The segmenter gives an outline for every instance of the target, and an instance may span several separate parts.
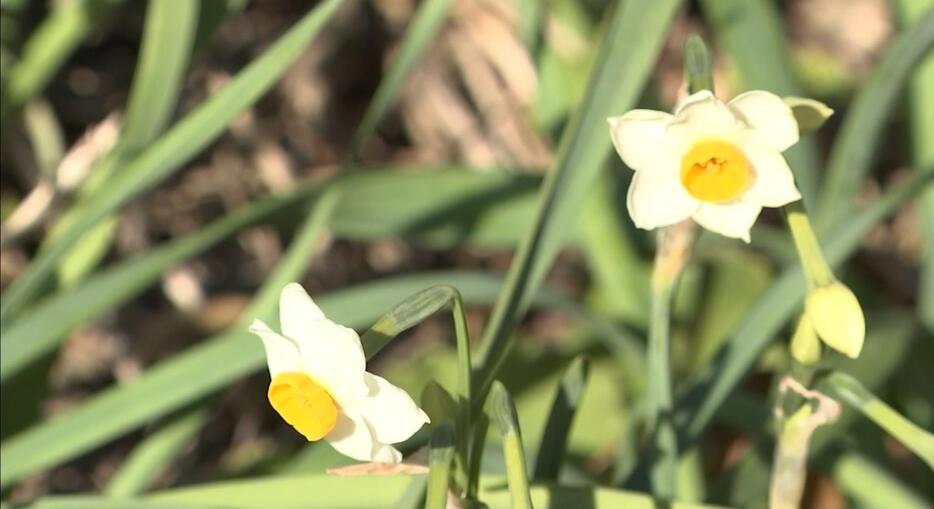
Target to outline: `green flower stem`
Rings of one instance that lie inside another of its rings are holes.
[[[903,445],[920,457],[930,468],[934,471],[934,435],[921,428],[907,419],[866,389],[854,378],[846,373],[834,372],[821,382],[819,386],[822,390],[854,407],[890,434]]]
[[[809,288],[821,287],[833,283],[836,279],[824,256],[803,202],[799,200],[784,207],[788,226],[793,238],[795,246],[803,267]]]
[[[678,279],[688,260],[696,233],[696,226],[689,220],[660,230],[657,236],[657,243],[652,278],[650,300],[651,311],[647,352],[648,376],[648,387],[646,404],[647,424],[651,439],[650,476],[653,493],[661,498],[671,500],[677,496],[678,464],[677,434],[673,420],[673,403],[670,362],[670,326],[671,302]],[[701,37],[692,34],[685,42],[683,50],[683,73],[688,92],[692,94],[702,90],[714,90],[712,62],[708,48]]]
[[[773,462],[773,471],[770,484],[769,505],[770,509],[798,509],[803,494],[806,477],[806,463],[810,431],[804,426],[804,422],[811,416],[811,408],[807,405],[803,405],[787,421],[783,423],[777,440]]]
[[[687,262],[696,232],[696,226],[689,220],[659,231],[652,278],[651,301],[651,314],[647,352],[648,374],[647,414],[653,452],[650,477],[654,493],[661,498],[672,499],[676,496],[678,453],[676,432],[673,421],[673,400],[670,367],[670,325],[671,303],[678,278]]]

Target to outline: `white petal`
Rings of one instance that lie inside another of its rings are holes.
[[[291,338],[313,321],[324,319],[325,315],[313,301],[301,285],[294,283],[288,283],[281,292],[279,300],[280,326],[284,335]]]
[[[289,337],[298,344],[304,369],[321,383],[337,398],[343,397],[341,392],[347,390],[346,384],[352,383],[356,384],[355,392],[362,396],[368,393],[363,378],[365,371],[365,355],[359,337],[355,331],[326,319],[311,321],[300,331]]]
[[[741,199],[745,202],[770,207],[779,207],[800,199],[801,195],[795,184],[793,173],[781,153],[773,147],[752,141],[748,141],[742,144],[741,149],[753,168],[755,175],[753,182]]]
[[[646,170],[648,165],[659,150],[664,150],[667,143],[666,127],[673,117],[669,113],[651,110],[632,110],[621,116],[608,118],[611,139],[618,153],[623,160],[631,169]]]
[[[732,109],[713,95],[710,91],[703,90],[685,98],[677,107],[674,118],[667,128],[668,135],[677,140],[683,145],[689,146],[699,139],[714,137],[725,137],[747,127],[735,114]]]
[[[750,126],[755,130],[757,138],[773,147],[779,151],[783,151],[796,143],[799,138],[799,128],[791,109],[779,96],[763,91],[750,91],[739,95],[729,102],[729,106]]]
[[[635,225],[640,228],[649,230],[679,222],[689,217],[697,210],[699,202],[687,193],[680,181],[677,164],[670,156],[656,158],[658,166],[654,171],[637,171],[634,175],[627,194],[627,207]]]
[[[249,331],[259,336],[263,343],[266,352],[267,362],[271,377],[279,373],[287,371],[297,372],[301,370],[301,360],[298,348],[296,344],[284,337],[271,330],[265,323],[260,320],[254,320],[250,326]]]
[[[401,442],[411,437],[429,420],[428,416],[420,409],[407,392],[395,386],[383,378],[366,372],[364,376],[370,391],[367,397],[359,402],[353,410],[361,413],[368,423],[378,441],[391,444]]]
[[[397,463],[401,460],[401,454],[393,448],[385,444],[376,441],[371,430],[362,416],[343,411],[338,414],[337,422],[334,428],[325,438],[339,453],[360,461],[375,461]]]
[[[733,202],[726,204],[716,204],[704,203],[692,217],[700,225],[707,229],[728,237],[741,239],[748,243],[750,239],[749,232],[761,210],[761,206],[740,202]]]

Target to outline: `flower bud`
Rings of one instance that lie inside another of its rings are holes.
[[[805,303],[805,312],[807,317],[820,339],[830,347],[852,358],[857,358],[862,348],[865,336],[865,319],[860,305],[856,297],[848,287],[837,280],[829,284],[814,288],[808,292]]]
[[[804,365],[811,365],[815,364],[820,360],[821,354],[821,347],[817,332],[805,313],[800,318],[794,334],[791,340],[790,347],[791,354],[796,361]]]

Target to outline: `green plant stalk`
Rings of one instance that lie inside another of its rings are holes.
[[[809,438],[812,432],[800,424],[811,416],[811,408],[806,404],[800,407],[790,418],[781,423],[774,454],[772,475],[770,483],[769,498],[769,509],[798,509],[804,491]]]
[[[856,379],[849,375],[841,372],[834,372],[820,382],[819,387],[823,390],[845,402],[855,408],[890,434],[902,444],[921,458],[930,468],[934,471],[934,435],[914,424],[866,389]]]
[[[501,437],[505,463],[507,482],[510,494],[511,505],[512,509],[532,509],[532,505],[525,456],[515,407],[511,398],[503,385],[497,381],[493,385],[486,403],[486,409],[491,419],[495,422]]]
[[[802,201],[799,200],[785,206],[783,209],[785,213],[788,227],[793,239],[795,247],[802,265],[809,289],[829,285],[836,280],[832,270],[825,258],[819,242],[811,224],[809,217]]]

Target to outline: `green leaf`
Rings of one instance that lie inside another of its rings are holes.
[[[185,2],[176,6],[171,2],[152,1],[148,5],[140,54],[127,106],[127,113],[116,145],[109,155],[94,165],[80,191],[81,199],[59,219],[43,244],[53,243],[79,217],[94,199],[94,193],[120,169],[123,163],[139,153],[163,131],[174,109],[184,83],[184,77],[197,27],[199,4],[195,2]],[[117,228],[118,218],[112,214],[90,227],[58,263],[58,281],[61,286],[68,287],[87,276],[106,254]]]
[[[207,249],[235,233],[309,197],[318,190],[318,186],[305,186],[287,195],[257,200],[252,204],[210,224],[196,232],[143,255],[126,260],[100,273],[79,286],[62,291],[41,302],[11,324],[0,337],[0,380],[6,381],[10,376],[57,346],[70,331],[112,309],[141,292],[155,281],[170,267]]]
[[[7,486],[14,480],[75,456],[222,388],[231,382],[264,366],[265,356],[259,341],[244,329],[230,332],[205,340],[177,355],[150,368],[139,378],[102,391],[76,408],[26,430],[0,444],[0,461],[5,466],[0,471],[0,486]],[[467,303],[491,302],[501,287],[501,279],[482,272],[439,272],[402,276],[364,284],[316,297],[316,301],[330,318],[351,327],[365,326],[379,318],[378,310],[387,308],[425,287],[446,284],[458,288]],[[257,315],[268,315],[273,309],[269,309]]]
[[[423,0],[414,15],[394,58],[394,61],[376,91],[353,138],[353,144],[356,148],[373,133],[385,114],[393,104],[400,89],[415,64],[436,37],[446,19],[452,0]]]
[[[490,418],[496,425],[502,440],[503,452],[506,464],[507,481],[511,500],[510,507],[517,509],[529,509],[533,508],[529,488],[528,475],[517,414],[513,402],[505,388],[500,382],[496,381],[492,386],[486,402],[485,409]]]
[[[667,28],[680,2],[676,0],[661,0],[648,4],[626,1],[616,6],[603,42],[600,55],[591,76],[589,88],[581,106],[563,135],[555,167],[547,173],[539,197],[538,209],[532,226],[522,241],[510,266],[505,287],[494,309],[483,336],[478,391],[479,401],[491,385],[508,349],[510,335],[529,306],[533,296],[567,236],[566,225],[575,220],[583,201],[607,158],[611,146],[605,118],[626,111],[635,103],[647,80],[667,33]]]
[[[234,504],[238,509],[266,509],[270,508],[293,509],[383,509],[395,506],[395,502],[405,496],[410,480],[409,476],[365,476],[343,477],[324,475],[287,476],[222,482],[165,491],[152,495],[150,500],[164,503],[214,505]]]
[[[794,267],[785,271],[772,287],[753,305],[725,344],[688,391],[683,394],[676,405],[680,442],[690,446],[697,440],[715,413],[755,361],[762,350],[785,323],[799,311],[805,290],[804,279],[800,267]],[[826,235],[823,244],[823,251],[831,265],[839,265],[855,250],[872,227],[931,180],[934,175],[919,176],[888,189],[874,204],[850,216],[848,220]]]
[[[120,388],[102,394],[94,399],[99,406],[87,402],[70,415],[77,423],[65,421],[66,431],[63,432],[71,441],[55,443],[41,439],[43,429],[54,429],[55,425],[45,428],[43,423],[18,435],[0,445],[0,461],[6,460],[6,466],[0,473],[0,486],[6,486],[23,475],[41,468],[52,462],[81,450],[80,438],[93,441],[126,425],[126,421],[117,422],[116,415],[133,417],[128,406],[136,402],[138,410],[145,414],[146,410],[159,409],[151,400],[124,401],[120,401]],[[287,253],[279,263],[276,270],[257,294],[247,312],[266,317],[273,314],[278,293],[287,282],[295,280],[305,271],[309,259],[336,204],[338,195],[329,191],[319,201],[294,238]],[[195,378],[212,380],[210,376],[205,376],[205,371],[222,371],[214,365],[206,363],[199,366],[187,366],[188,372],[174,373],[168,363],[163,363],[147,372],[150,376],[161,369],[173,376],[181,376],[173,383],[163,379],[155,384],[170,382],[164,390],[191,395],[191,383],[178,384],[180,380],[190,382]],[[28,445],[30,436],[39,436],[40,445],[30,450],[24,449],[17,452],[16,444],[23,434]],[[237,329],[246,325],[239,321],[233,331],[218,338],[220,342],[235,343],[227,337],[242,337]],[[107,404],[123,405],[119,410],[108,409]],[[165,394],[164,399],[174,403],[173,395]],[[261,364],[265,356],[261,354],[258,359]],[[223,380],[224,373],[213,380]],[[148,414],[150,418],[160,414]],[[62,426],[62,419],[56,422]],[[232,363],[235,369],[239,365]]]
[[[9,110],[14,110],[27,102],[45,87],[54,74],[85,38],[97,19],[101,17],[106,9],[121,2],[117,0],[76,0],[63,3],[56,7],[48,17],[43,20],[26,42],[20,59],[10,68],[8,81],[4,85],[4,121]]]
[[[448,422],[443,422],[433,430],[429,448],[429,466],[430,470],[425,505],[425,509],[443,509],[447,507],[450,472],[451,463],[454,456],[454,445],[455,439],[453,426]]]
[[[920,60],[928,55],[934,42],[934,10],[931,10],[894,41],[859,92],[849,109],[831,153],[828,165],[826,180],[817,209],[817,227],[819,231],[826,231],[826,227],[847,216],[853,208],[853,201],[862,182],[874,163],[874,154],[880,140],[884,139],[885,122],[893,110],[912,71]]]
[[[526,48],[530,53],[534,54],[539,42],[542,22],[544,18],[543,13],[543,0],[519,0],[517,8],[518,10],[519,35]]]
[[[136,69],[117,148],[132,155],[144,148],[161,134],[174,111],[184,80],[198,23],[199,3],[179,4],[168,2],[153,1],[148,4],[138,64]]]
[[[573,361],[563,376],[555,394],[544,432],[541,439],[534,469],[533,478],[537,480],[556,481],[560,472],[561,465],[565,455],[570,428],[583,395],[589,373],[589,360],[579,357]]]
[[[193,436],[203,425],[207,416],[206,408],[197,408],[192,411],[186,411],[172,418],[146,437],[137,445],[110,479],[104,491],[107,496],[115,498],[126,498],[144,492],[167,466],[190,442]]]
[[[908,110],[911,122],[912,158],[917,171],[934,171],[934,144],[930,143],[934,136],[934,95],[930,92],[934,87],[934,52],[930,52],[918,65],[909,83]],[[919,198],[918,203],[923,242],[922,249],[921,272],[918,301],[918,315],[930,334],[934,334],[934,186],[930,186]],[[900,0],[898,4],[900,17],[905,25],[915,22],[927,12],[934,10],[934,0]]]
[[[864,388],[860,382],[851,376],[841,372],[834,372],[818,384],[818,388],[823,392],[852,406],[889,433],[903,445],[919,456],[934,471],[934,435],[928,432],[911,422],[873,394]]]
[[[110,182],[97,193],[93,202],[56,241],[38,254],[27,269],[6,291],[0,309],[0,323],[5,327],[10,316],[35,296],[61,256],[80,239],[86,230],[135,196],[166,178],[223,132],[236,114],[255,101],[268,90],[341,4],[341,0],[326,0],[316,6],[260,56],[239,73],[226,87],[211,97],[133,160]]]
[[[430,380],[425,386],[420,396],[421,407],[426,413],[433,423],[442,423],[446,421],[452,421],[456,418],[457,407],[453,397],[439,383],[434,380]]]
[[[649,303],[648,293],[650,272],[647,263],[640,257],[634,241],[621,218],[625,208],[616,192],[615,182],[605,170],[602,176],[594,185],[579,218],[580,226],[583,235],[582,242],[594,289],[588,301],[591,307],[626,323],[643,328],[647,322]]]
[[[397,305],[377,320],[375,324],[361,336],[361,341],[368,358],[372,357],[391,340],[406,330],[421,322],[444,306],[450,304],[452,312],[457,341],[458,361],[457,409],[454,418],[457,434],[457,447],[458,467],[456,471],[460,485],[467,485],[466,468],[469,458],[469,432],[471,428],[471,405],[472,369],[470,351],[470,341],[462,296],[457,289],[448,285],[440,285],[427,288],[416,293]]]
[[[227,509],[233,507],[228,505],[214,504],[194,504],[187,502],[169,502],[146,500],[116,500],[93,496],[59,496],[43,499],[23,505],[17,504],[10,509]]]
[[[877,507],[887,507],[903,509],[927,509],[931,506],[930,502],[906,489],[901,480],[884,470],[861,454],[853,452],[843,455],[833,463],[832,472],[835,484],[862,507],[870,508]]]

